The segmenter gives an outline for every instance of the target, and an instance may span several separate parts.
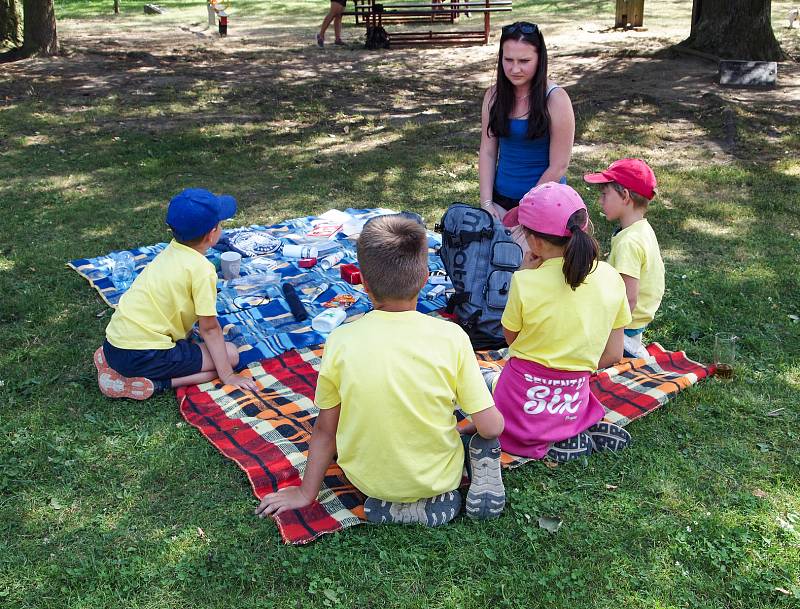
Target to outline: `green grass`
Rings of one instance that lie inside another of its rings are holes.
[[[480,83],[453,69],[446,52],[421,62],[414,52],[371,53],[354,49],[320,56],[302,41],[234,49],[149,46],[146,30],[138,47],[124,42],[118,54],[75,54],[49,63],[35,59],[0,73],[0,210],[0,492],[0,600],[4,607],[357,607],[361,608],[622,607],[797,607],[800,597],[800,324],[789,317],[800,315],[799,110],[769,97],[751,102],[637,97],[630,95],[633,67],[616,56],[599,58],[570,88],[578,119],[576,151],[568,178],[588,199],[600,240],[607,246],[611,230],[579,176],[627,153],[651,157],[662,192],[650,214],[665,255],[668,292],[647,337],[707,362],[716,331],[742,336],[735,380],[702,382],[666,407],[629,427],[637,443],[623,453],[551,469],[537,463],[506,474],[509,504],[500,521],[481,524],[462,519],[440,530],[361,526],[301,548],[282,546],[274,524],[252,517],[255,501],[243,474],[183,422],[170,395],[139,403],[106,400],[97,392],[91,358],[110,316],[86,282],[64,267],[65,260],[166,240],[163,216],[166,200],[184,186],[203,186],[237,195],[241,209],[233,224],[265,223],[335,207],[385,205],[419,211],[432,223],[452,200],[476,201]],[[533,3],[515,18],[546,9],[566,24],[569,9],[610,11],[611,2]],[[325,7],[289,0],[268,17],[275,23],[295,10],[309,29]],[[100,14],[107,2],[59,2],[56,9],[74,20]],[[737,117],[738,145],[727,154],[721,111],[728,103]],[[558,515],[565,523],[555,536],[537,527],[541,515]],[[493,60],[475,59],[474,73],[490,73]],[[601,78],[605,66],[620,71],[611,85]],[[126,50],[148,50],[155,59],[123,55]],[[652,69],[669,66],[670,59],[652,58]],[[139,22],[124,14],[118,26]]]

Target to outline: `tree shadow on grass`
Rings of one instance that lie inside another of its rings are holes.
[[[0,292],[11,295],[13,316],[1,316],[2,368],[16,399],[7,429],[33,428],[35,437],[13,449],[14,460],[29,464],[9,503],[3,504],[5,529],[48,540],[28,555],[41,586],[28,602],[73,595],[120,595],[147,601],[152,590],[182,605],[231,592],[304,601],[313,582],[324,585],[337,549],[352,562],[342,577],[359,598],[390,606],[394,601],[385,581],[369,578],[378,563],[390,582],[408,585],[408,573],[425,573],[428,580],[416,588],[420,597],[440,600],[452,591],[453,581],[473,583],[472,598],[501,598],[507,589],[549,594],[555,581],[581,582],[578,588],[601,589],[608,572],[620,574],[632,595],[668,572],[659,589],[673,600],[707,602],[697,582],[716,581],[715,563],[726,564],[722,582],[708,585],[742,603],[798,575],[766,563],[781,544],[753,552],[748,526],[775,537],[770,506],[749,492],[772,475],[793,480],[790,438],[760,411],[772,401],[791,409],[796,387],[787,377],[800,351],[797,334],[786,315],[800,298],[797,275],[790,272],[799,252],[794,207],[800,185],[780,159],[794,116],[780,103],[756,108],[714,92],[722,102],[699,93],[707,70],[653,93],[642,91],[641,79],[654,72],[666,80],[676,64],[670,59],[594,55],[569,91],[577,107],[579,150],[569,177],[580,189],[580,173],[606,164],[620,152],[649,156],[657,145],[666,149],[656,164],[663,190],[650,215],[664,249],[675,254],[668,262],[668,295],[650,334],[670,348],[686,348],[708,360],[711,333],[725,329],[743,334],[744,377],[724,391],[712,380],[635,426],[641,449],[619,458],[598,458],[585,473],[577,465],[549,474],[533,466],[510,476],[523,490],[490,538],[467,523],[433,534],[440,544],[428,554],[419,551],[419,534],[363,528],[323,541],[305,552],[278,547],[275,529],[248,515],[254,502],[241,474],[227,464],[208,468],[215,452],[190,429],[173,436],[177,416],[168,397],[147,405],[108,403],[96,394],[90,359],[108,318],[94,315],[105,307],[78,277],[63,268],[65,260],[164,240],[163,211],[168,197],[184,186],[200,185],[239,196],[243,222],[265,222],[335,207],[387,205],[419,210],[432,220],[452,199],[476,200],[481,85],[474,75],[492,70],[491,62],[477,57],[454,76],[449,66],[420,66],[411,53],[373,54],[315,63],[303,52],[264,51],[212,58],[205,54],[79,57],[51,73],[41,62],[11,83],[0,121],[6,140],[1,166],[9,179],[0,187],[8,220],[0,228]],[[670,158],[674,143],[662,139],[679,120],[696,130],[721,162],[688,149]],[[549,511],[564,515],[568,526],[552,540],[524,518]],[[633,480],[627,504],[602,495],[606,476],[625,473]],[[741,118],[739,143],[729,148],[719,110],[729,104]],[[684,510],[717,504],[719,522],[689,520]],[[766,119],[779,135],[761,139],[755,132]],[[585,521],[592,511],[603,532],[598,539]],[[598,218],[599,235],[606,244],[612,227]],[[755,445],[765,434],[771,447],[765,458]],[[587,539],[604,542],[586,561]],[[488,560],[493,565],[491,578],[469,575],[484,572]],[[458,574],[445,558],[459,557]],[[676,560],[693,576],[688,584]],[[290,579],[284,573],[300,564],[299,572]],[[762,149],[741,146],[752,138]],[[45,507],[53,496],[62,508]]]

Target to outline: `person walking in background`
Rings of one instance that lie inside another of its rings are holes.
[[[330,8],[321,25],[320,30],[316,35],[316,42],[319,47],[324,47],[324,43],[325,33],[331,22],[333,22],[335,37],[334,44],[343,46],[344,42],[341,38],[341,23],[347,0],[331,0],[330,4]]]

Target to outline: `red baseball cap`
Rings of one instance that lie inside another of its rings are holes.
[[[652,170],[643,160],[632,158],[624,158],[613,162],[604,172],[585,174],[584,179],[587,183],[598,184],[614,182],[652,201],[656,193],[657,183],[656,178]]]

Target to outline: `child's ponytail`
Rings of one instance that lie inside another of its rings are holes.
[[[588,275],[592,271],[599,254],[599,246],[592,234],[592,228],[586,209],[579,209],[570,216],[567,223],[567,227],[571,233],[566,244],[562,269],[567,282],[573,290],[580,286]]]

